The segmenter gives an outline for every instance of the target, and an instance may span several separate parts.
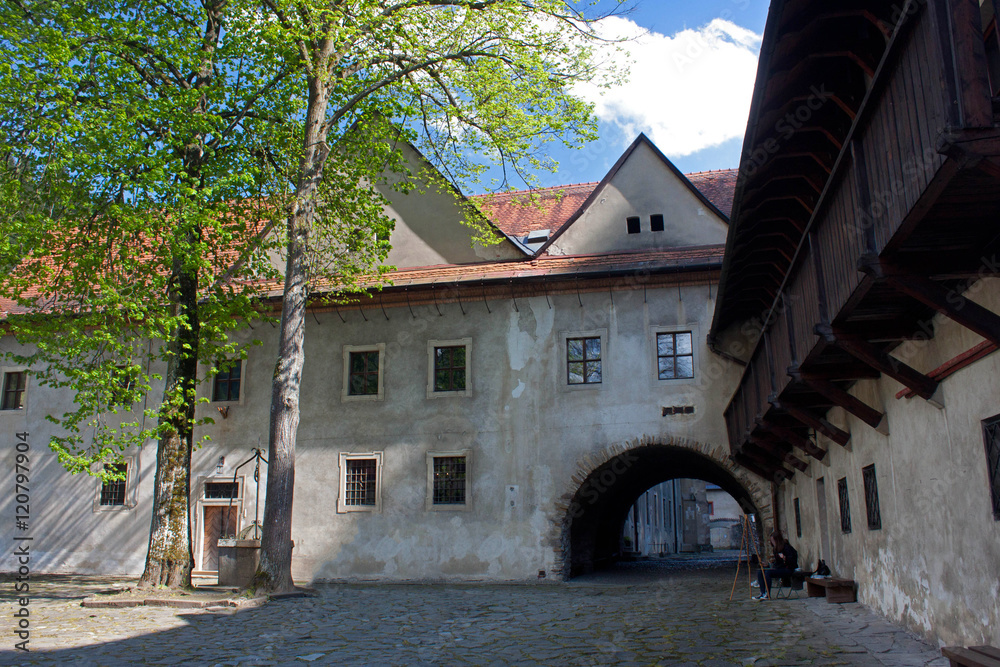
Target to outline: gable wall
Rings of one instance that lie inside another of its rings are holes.
[[[592,204],[549,248],[549,253],[570,255],[725,243],[728,228],[725,222],[705,205],[673,172],[647,144],[641,143],[601,192]],[[629,215],[641,218],[641,234],[626,234],[626,219]],[[650,232],[650,214],[664,214],[664,232]]]

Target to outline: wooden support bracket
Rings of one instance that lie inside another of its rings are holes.
[[[883,280],[898,292],[905,294],[930,307],[968,329],[982,336],[995,344],[1000,345],[1000,315],[993,312],[957,293],[949,290],[933,280],[906,270],[890,262],[872,255],[864,255],[859,262],[859,269],[878,279]]]
[[[776,408],[784,411],[804,425],[812,428],[821,433],[836,443],[842,446],[846,446],[850,440],[851,434],[834,425],[824,418],[815,416],[807,410],[793,405],[786,401],[776,401],[771,403]]]
[[[797,372],[792,376],[802,381],[815,391],[867,424],[883,435],[889,435],[889,430],[887,416],[825,379],[812,377]]]
[[[797,433],[791,429],[765,420],[761,420],[760,425],[762,429],[783,441],[791,445],[800,449],[817,460],[822,460],[828,452],[807,438]]]
[[[839,331],[826,325],[816,325],[816,333],[857,359],[908,387],[916,394],[939,407],[944,407],[938,392],[939,382],[918,371],[858,336]]]
[[[750,436],[750,442],[756,446],[784,463],[788,464],[801,471],[806,471],[809,465],[790,452],[783,450],[779,445],[759,436]]]

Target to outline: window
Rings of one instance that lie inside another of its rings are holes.
[[[214,378],[212,397],[213,402],[226,402],[239,401],[242,377],[242,360],[238,359],[224,362],[219,365],[217,373]]]
[[[707,506],[708,504],[708,514],[711,516],[715,514],[714,509],[714,502],[712,501],[708,501]]]
[[[640,233],[641,229],[641,222],[639,217],[627,217],[626,221],[627,225],[627,234],[636,234]]]
[[[206,499],[235,499],[239,498],[239,486],[237,482],[206,482],[204,497]]]
[[[349,370],[348,391],[349,395],[376,395],[378,391],[379,365],[379,351],[368,351],[366,352],[351,352],[349,359]]]
[[[567,338],[567,381],[569,385],[580,384],[598,384],[602,382],[601,339],[600,337]]]
[[[795,523],[796,529],[796,535],[798,538],[802,538],[802,525],[801,521],[800,500],[799,498],[795,498],[793,502]]]
[[[24,398],[26,387],[27,371],[14,371],[4,373],[2,404],[2,410],[21,410],[24,406]]]
[[[847,481],[846,477],[838,480],[838,492],[840,515],[842,533],[851,533],[851,525],[849,501]]]
[[[106,472],[120,476],[120,479],[102,481],[99,503],[102,506],[124,506],[126,498],[127,478],[127,463],[105,464],[104,469]]]
[[[1000,520],[1000,414],[983,422],[988,474],[994,520]]]
[[[653,232],[664,231],[664,216],[661,214],[653,214],[650,219],[651,227],[651,231]]]
[[[344,361],[345,367],[342,400],[382,400],[383,396],[384,360],[385,344],[363,346],[344,346]]]
[[[871,465],[862,469],[862,473],[864,486],[868,529],[875,530],[881,529],[881,520],[875,466]]]
[[[381,476],[382,452],[364,454],[351,454],[341,453],[340,458],[340,492],[338,500],[338,512],[365,511],[381,511]]]
[[[428,489],[426,508],[430,510],[461,510],[469,508],[469,472],[471,457],[470,449],[452,452],[430,452],[427,455]]]
[[[471,396],[471,338],[453,340],[433,340],[428,342],[428,375],[427,398],[442,398],[458,396]]]
[[[662,332],[656,334],[656,340],[658,375],[658,380],[687,379],[694,378],[693,334],[689,331],[683,332]]]

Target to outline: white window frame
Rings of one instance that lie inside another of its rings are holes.
[[[226,507],[230,505],[230,499],[217,498],[209,499],[205,498],[207,483],[232,483],[234,480],[232,475],[198,476],[195,496],[197,499],[195,503],[195,516],[194,554],[197,567],[195,571],[199,573],[215,571],[202,569],[204,554],[204,506],[219,506]],[[246,526],[242,526],[245,515],[244,501],[245,475],[238,475],[236,480],[237,486],[237,498],[233,500],[232,506],[237,508],[237,523],[235,533],[236,535]]]
[[[211,405],[219,406],[236,405],[241,405],[245,404],[245,397],[247,392],[248,370],[248,359],[242,358],[233,358],[226,361],[238,361],[241,365],[240,394],[238,400],[214,400],[215,392],[215,385],[217,374],[212,373],[219,367],[215,366],[207,370],[206,375],[211,374],[210,382],[206,383],[208,387],[208,398]]]
[[[385,343],[365,345],[344,345],[342,354],[343,370],[342,392],[341,397],[342,402],[365,401],[384,401],[384,382],[386,362]],[[371,352],[376,350],[379,355],[378,389],[377,394],[349,395],[350,361],[350,354],[356,352]]]
[[[382,504],[383,464],[383,451],[361,453],[345,452],[339,453],[339,486],[337,502],[337,513],[362,512],[381,512]],[[373,458],[376,462],[376,482],[375,505],[346,505],[347,461],[352,460],[363,460]]]
[[[428,365],[426,395],[428,399],[463,397],[472,397],[472,337],[458,339],[446,340],[429,340],[427,345],[428,355]],[[435,348],[443,347],[464,347],[466,359],[465,371],[466,375],[465,389],[453,391],[435,391]]]
[[[700,372],[701,352],[699,343],[701,339],[699,329],[696,324],[686,324],[684,325],[656,326],[650,327],[648,340],[649,354],[652,365],[652,382],[655,387],[673,387],[700,383]],[[692,337],[692,353],[694,377],[690,378],[683,378],[659,379],[657,335],[665,333],[690,333]]]
[[[95,477],[96,485],[96,492],[94,497],[93,508],[93,512],[109,512],[128,511],[133,509],[137,506],[134,480],[136,460],[136,456],[125,456],[123,461],[126,465],[126,469],[124,503],[121,505],[101,505],[101,498],[103,486],[103,480],[99,477]],[[102,469],[104,464],[98,464]]]
[[[12,373],[25,372],[25,385],[22,406],[16,409],[0,410],[0,418],[4,415],[25,415],[30,397],[30,381],[31,375],[27,366],[4,366],[0,368],[0,393],[5,387],[7,374]]]
[[[560,372],[558,385],[562,391],[600,391],[610,384],[610,351],[608,329],[602,328],[582,331],[568,331],[560,332],[560,347],[559,351],[560,359],[558,366]],[[601,342],[601,383],[570,384],[568,380],[568,340],[576,338],[599,338]]]
[[[467,449],[447,451],[427,451],[426,456],[426,467],[427,481],[425,501],[425,508],[429,511],[469,511],[472,506],[471,499],[472,495],[472,449]],[[465,502],[461,504],[437,504],[433,503],[434,481],[433,463],[435,458],[444,458],[446,457],[464,457],[466,468],[465,491]]]

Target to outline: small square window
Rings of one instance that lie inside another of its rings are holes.
[[[128,468],[127,463],[115,463],[105,465],[104,470],[121,478],[117,479],[102,481],[100,494],[99,505],[104,507],[115,506],[124,506],[126,501],[127,475]]]
[[[213,402],[226,402],[239,401],[242,381],[242,360],[238,359],[224,362],[219,365],[217,373],[214,378],[212,397]]]
[[[693,334],[689,331],[683,332],[664,332],[656,334],[658,380],[689,379],[694,378],[694,365]]]
[[[842,532],[846,534],[852,532],[850,513],[848,489],[846,477],[838,480],[838,494],[841,526]]]
[[[204,499],[239,499],[239,486],[238,482],[205,482]]]
[[[600,384],[602,380],[601,337],[582,337],[580,338],[568,338],[566,342],[567,346],[567,381],[569,385],[584,384]]]
[[[862,469],[865,497],[868,527],[871,531],[881,529],[881,520],[875,466],[871,465]]]
[[[340,492],[338,500],[338,512],[363,511],[380,511],[381,505],[381,452],[365,454],[349,454],[341,453],[340,458]]]
[[[652,232],[657,232],[664,231],[664,216],[661,214],[653,214],[650,218],[650,224]]]
[[[464,391],[466,387],[466,351],[465,346],[435,347],[435,377],[434,390],[439,392]]]
[[[641,231],[641,221],[639,217],[627,217],[626,221],[627,225],[627,234],[639,234]]]
[[[987,464],[987,469],[994,520],[1000,520],[1000,415],[983,421],[984,436]]]
[[[26,389],[27,371],[14,371],[4,373],[2,404],[0,409],[5,410],[21,410],[24,406],[24,398]]]
[[[381,400],[383,396],[384,360],[384,344],[364,346],[344,346],[344,361],[345,367],[342,400]]]

